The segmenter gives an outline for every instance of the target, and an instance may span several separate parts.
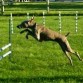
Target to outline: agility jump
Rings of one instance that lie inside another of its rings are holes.
[[[12,43],[11,44],[11,39],[12,27],[13,22],[12,19],[12,13],[9,20],[9,43],[1,48],[0,47],[0,52],[4,51],[5,49],[9,48],[9,51],[2,55],[0,55],[0,60],[1,60],[5,57],[11,54],[12,53],[11,49]]]

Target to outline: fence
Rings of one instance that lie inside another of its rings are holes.
[[[0,2],[0,6],[1,10],[0,11],[2,16],[4,12],[4,1],[3,0]]]
[[[12,5],[14,3],[10,1],[9,2],[2,0],[1,0],[0,5],[1,10],[0,8],[1,15],[3,15],[5,11],[4,8],[5,10],[4,6],[7,5]]]
[[[16,0],[16,2],[29,2],[31,0]]]

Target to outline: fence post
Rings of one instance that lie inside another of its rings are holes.
[[[14,0],[13,2],[13,0],[8,0],[8,5],[13,5]]]
[[[1,15],[3,15],[4,11],[4,1],[2,0],[1,3]]]
[[[49,2],[51,1],[47,0],[46,0],[47,4],[47,13],[49,13],[49,8],[50,10],[49,6]]]

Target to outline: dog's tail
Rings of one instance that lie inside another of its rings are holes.
[[[65,36],[67,37],[70,33],[69,31]]]

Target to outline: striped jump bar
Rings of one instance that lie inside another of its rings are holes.
[[[11,43],[8,44],[4,46],[5,47],[0,48],[0,52],[11,46]]]

